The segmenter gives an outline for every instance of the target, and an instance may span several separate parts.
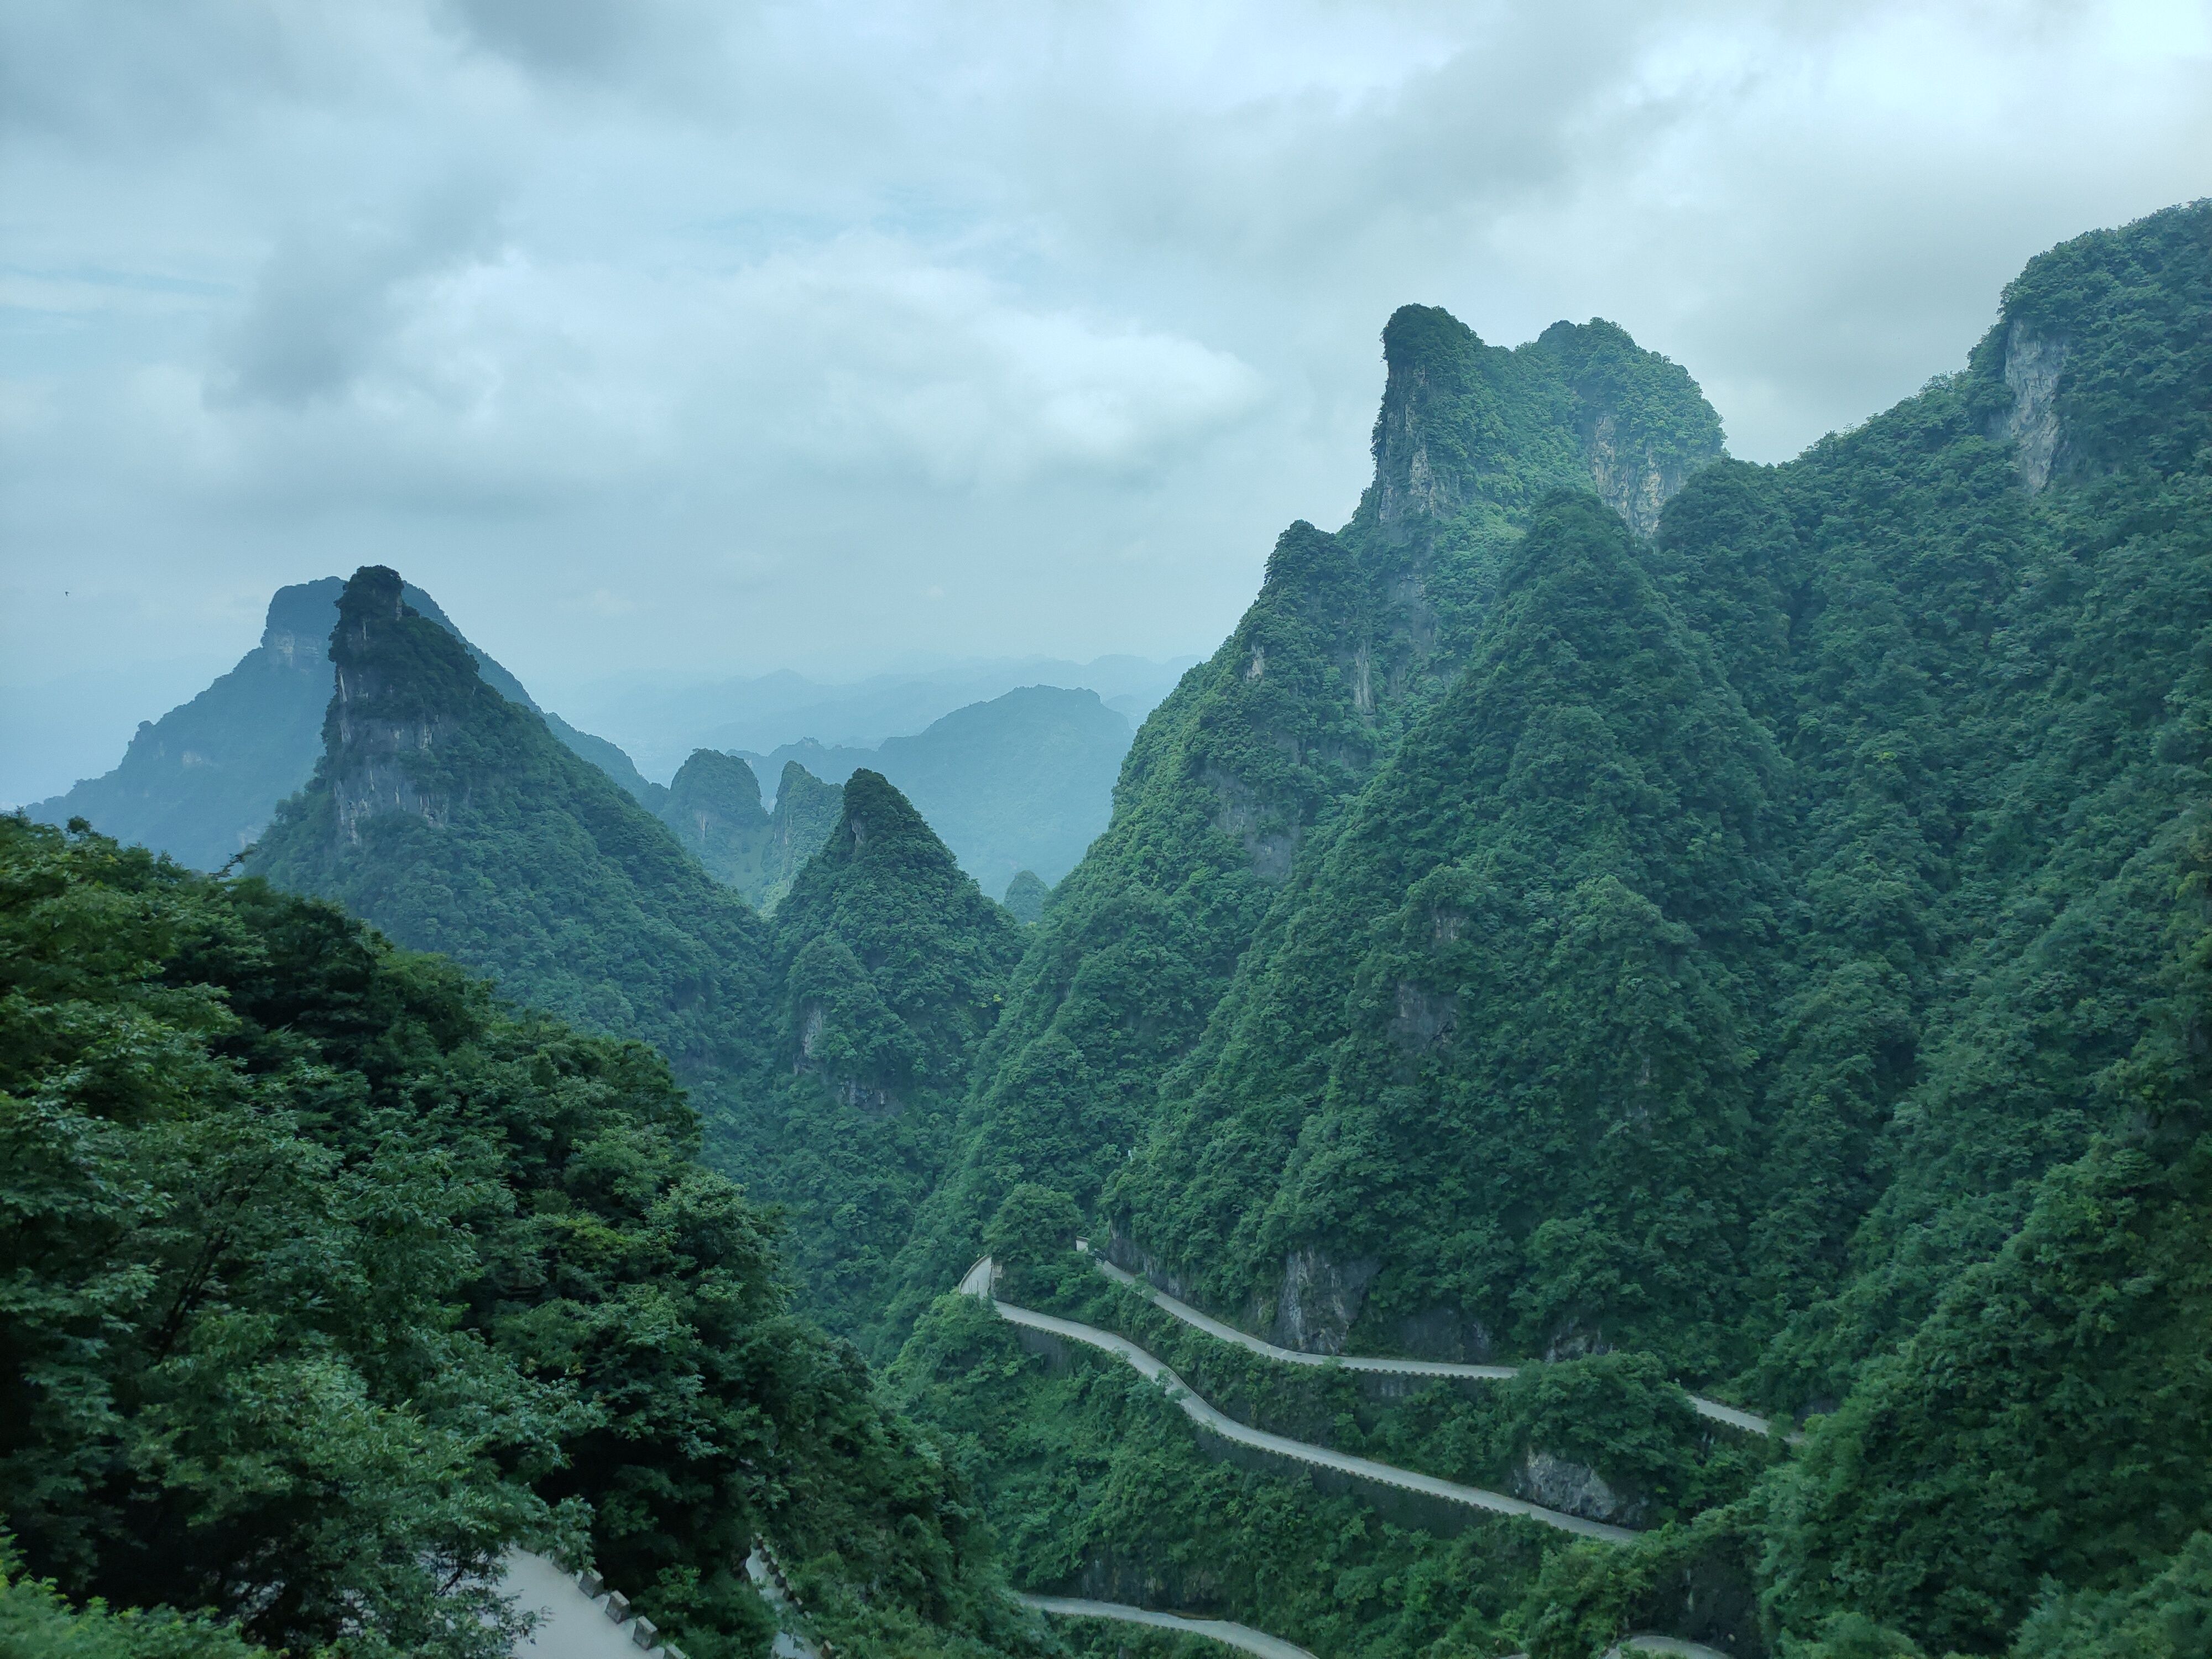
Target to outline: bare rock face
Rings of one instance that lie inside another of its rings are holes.
[[[1531,1447],[1514,1474],[1518,1495],[1542,1506],[1603,1522],[1632,1525],[1638,1520],[1643,1505],[1616,1492],[1593,1468]]]
[[[1430,455],[1425,412],[1435,394],[1427,369],[1419,364],[1394,365],[1372,438],[1378,522],[1389,531],[1401,533],[1407,526],[1421,520],[1443,520],[1456,514],[1465,504],[1455,472],[1437,467]]]
[[[1623,440],[1614,414],[1601,413],[1583,439],[1593,488],[1640,538],[1656,534],[1663,505],[1686,483],[1692,467],[1662,459],[1652,447]]]
[[[2057,405],[2057,392],[2069,351],[2069,342],[2063,337],[2041,335],[2026,319],[2015,319],[2007,331],[2003,376],[2014,400],[1998,435],[2015,447],[2015,463],[2022,480],[2031,494],[2043,490],[2062,456],[2064,440]]]
[[[1449,1042],[1456,1025],[1459,1001],[1455,994],[1431,990],[1409,981],[1400,981],[1396,987],[1396,1012],[1390,1028],[1394,1037],[1407,1053],[1418,1053]]]
[[[1286,880],[1294,862],[1304,826],[1296,814],[1268,803],[1241,779],[1220,768],[1207,768],[1200,780],[1213,793],[1218,803],[1213,821],[1218,830],[1242,844],[1255,876],[1273,886]]]
[[[358,846],[362,822],[384,813],[404,813],[443,828],[449,820],[449,803],[441,796],[422,789],[409,759],[428,754],[437,746],[443,722],[418,699],[397,700],[380,650],[382,631],[416,614],[404,601],[399,575],[388,568],[373,566],[358,573],[341,599],[339,626],[331,636],[331,653],[335,667],[335,692],[328,718],[337,727],[338,763],[331,775],[331,793],[339,840]],[[466,649],[441,633],[436,640],[463,656]]]
[[[1338,1354],[1382,1264],[1376,1259],[1365,1256],[1342,1264],[1330,1261],[1316,1248],[1291,1252],[1285,1258],[1283,1286],[1277,1303],[1271,1339],[1279,1346],[1304,1352]]]
[[[1218,1575],[1201,1566],[1185,1565],[1153,1549],[1108,1547],[1094,1549],[1085,1559],[1073,1594],[1085,1598],[1170,1609],[1189,1614],[1218,1614],[1224,1607],[1224,1587]]]
[[[1161,1262],[1116,1225],[1110,1224],[1103,1253],[1109,1261],[1177,1299],[1198,1305],[1193,1286],[1182,1276]]]

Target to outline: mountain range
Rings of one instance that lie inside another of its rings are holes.
[[[1150,714],[1121,758],[1107,823],[1048,893],[1034,866],[994,903],[922,805],[933,775],[886,743],[836,784],[786,762],[771,813],[748,761],[698,749],[662,798],[587,763],[380,566],[339,592],[319,755],[235,881],[202,884],[85,834],[11,829],[0,1130],[23,1144],[0,1230],[40,1346],[7,1349],[0,1504],[73,1594],[107,1589],[174,1514],[179,1589],[289,1640],[336,1626],[231,1590],[252,1541],[212,1530],[191,1453],[210,1398],[307,1399],[321,1427],[422,1392],[495,1525],[386,1527],[391,1565],[362,1602],[402,1630],[428,1563],[469,1562],[567,1511],[699,1655],[764,1652],[770,1632],[727,1565],[750,1528],[812,1553],[801,1577],[840,1653],[1142,1652],[1152,1634],[1017,1614],[1001,1589],[1237,1621],[1306,1652],[1371,1659],[1595,1659],[1656,1635],[1744,1659],[2197,1656],[2212,1617],[2212,203],[2071,240],[2029,263],[1961,368],[1778,467],[1737,462],[1691,374],[1598,319],[1503,349],[1429,306],[1388,319],[1372,482],[1343,526],[1290,526],[1238,627]],[[189,1264],[243,1233],[199,1219],[168,1149],[197,1134],[240,1176],[329,1156],[343,1312],[411,1285],[394,1330],[283,1291],[302,1223],[268,1228],[204,1282]],[[1015,694],[963,714],[940,745],[1017,716],[1119,718],[1084,693]],[[629,1453],[629,1405],[714,1400],[684,1452]],[[586,1105],[622,1121],[542,1164],[533,1125]],[[286,1394],[253,1367],[276,1337],[326,1364]],[[713,1188],[678,1204],[666,1149],[696,1147]],[[70,1460],[79,1405],[112,1456],[91,1474]],[[777,1293],[838,1338],[761,1323]],[[729,1263],[726,1304],[685,1288],[698,1261]],[[531,1013],[512,1035],[474,974]],[[98,974],[46,964],[79,935]],[[201,1282],[238,1306],[195,1325]]]
[[[322,724],[331,691],[327,648],[343,581],[333,577],[280,588],[270,601],[260,643],[234,668],[187,702],[138,727],[117,769],[26,809],[34,820],[58,824],[82,816],[106,833],[168,854],[190,866],[210,870],[223,866],[252,844],[277,803],[307,782],[321,748]],[[459,639],[485,678],[501,696],[536,713],[563,743],[638,795],[649,787],[620,750],[539,708],[511,673],[463,637],[428,595],[410,586],[406,600],[420,614]]]
[[[617,736],[626,750],[657,775],[672,770],[698,747],[765,754],[797,738],[811,737],[831,748],[872,749],[887,738],[910,734],[945,714],[1025,686],[1045,685],[1091,691],[1134,727],[1162,700],[1195,659],[1188,657],[1157,660],[1123,654],[1078,661],[1036,656],[965,661],[875,672],[848,684],[826,684],[789,671],[751,678],[667,686],[615,681],[580,687],[576,696],[586,722]]]
[[[1021,688],[945,715],[918,733],[886,738],[878,748],[830,747],[813,741],[784,745],[766,755],[745,754],[765,784],[794,763],[816,777],[837,784],[864,766],[896,783],[988,891],[1000,893],[1025,868],[1051,885],[1074,866],[1110,816],[1113,786],[1133,735],[1129,723],[1091,691],[1038,685]]]

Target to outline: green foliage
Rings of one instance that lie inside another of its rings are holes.
[[[704,749],[695,751],[676,775],[664,800],[653,809],[713,878],[741,893],[763,914],[774,910],[808,860],[823,846],[840,812],[840,793],[793,763],[787,766],[774,813],[762,808],[757,777],[750,763],[732,755]]]
[[[249,882],[218,884],[89,835],[70,837],[15,817],[0,829],[0,1507],[36,1571],[121,1605],[216,1607],[268,1644],[308,1648],[346,1635],[349,1651],[494,1655],[507,1642],[483,1577],[511,1542],[596,1559],[611,1580],[699,1655],[756,1651],[760,1613],[728,1570],[759,1530],[811,1563],[841,1648],[853,1652],[969,1651],[1004,1615],[981,1571],[963,1492],[905,1425],[881,1410],[857,1355],[786,1313],[771,1227],[727,1182],[698,1167],[699,1122],[649,1050],[499,1011],[483,986],[435,959],[404,955],[332,908]]]
[[[928,1205],[902,1261],[897,1322],[909,1322],[974,1255],[981,1224],[1012,1185],[1034,1179],[1091,1203],[1149,1128],[1162,1079],[1189,1051],[1290,870],[1463,664],[1504,556],[1537,500],[1553,489],[1613,480],[1621,501],[1656,502],[1719,448],[1718,423],[1686,374],[1605,324],[1563,330],[1511,353],[1486,347],[1445,313],[1406,307],[1383,335],[1389,377],[1375,441],[1378,475],[1351,524],[1334,537],[1301,522],[1278,539],[1261,593],[1229,640],[1148,718],[1122,768],[1111,824],[1055,893],[1008,992],[1007,1013],[984,1050],[962,1120],[953,1176]]]
[[[187,1619],[168,1610],[112,1612],[97,1599],[81,1610],[71,1608],[50,1583],[25,1578],[10,1542],[0,1534],[0,1654],[9,1659],[254,1659],[266,1651],[244,1642],[234,1631],[203,1619]]]
[[[1560,1534],[1518,1520],[1480,1521],[1450,1540],[1379,1520],[1367,1498],[1323,1492],[1300,1474],[1248,1472],[1207,1456],[1182,1413],[1124,1365],[1079,1348],[1050,1360],[1024,1352],[1010,1328],[975,1299],[945,1297],[927,1313],[887,1377],[905,1410],[932,1426],[956,1462],[973,1474],[1000,1528],[1014,1582],[1040,1592],[1079,1595],[1235,1619],[1325,1653],[1370,1659],[1486,1659],[1510,1644],[1510,1621],[1547,1553],[1563,1547]]]
[[[784,766],[770,819],[769,840],[762,866],[763,884],[757,903],[764,915],[775,911],[807,862],[823,847],[843,811],[842,789],[817,778],[794,762]]]
[[[115,769],[28,809],[31,817],[58,825],[82,816],[103,832],[207,871],[222,867],[252,845],[278,804],[309,781],[320,749],[322,723],[333,684],[325,647],[343,584],[334,577],[279,588],[270,603],[261,643],[194,698],[139,728]],[[641,799],[653,790],[619,748],[538,710],[558,739]],[[537,707],[514,678],[487,654],[462,641],[488,684],[508,700],[534,710]],[[427,594],[410,586],[405,601],[459,640],[459,631]]]
[[[1007,887],[1002,902],[1006,908],[1024,925],[1034,925],[1041,917],[1052,890],[1032,871],[1024,869],[1016,874]]]
[[[674,775],[665,798],[654,812],[715,879],[745,894],[757,908],[765,894],[772,843],[769,817],[761,804],[758,779],[746,762],[714,750],[696,750]]]
[[[1657,1612],[1743,1601],[1756,1570],[1773,1641],[1843,1654],[2196,1640],[2185,1568],[2161,1602],[2122,1603],[2207,1525],[2205,1026],[2198,835],[2212,743],[2212,204],[2072,241],[2032,263],[1965,370],[1781,468],[1715,464],[1687,379],[1595,324],[1504,354],[1421,307],[1392,319],[1375,484],[1344,532],[1286,533],[1253,611],[1139,732],[1108,830],[1040,921],[963,1115],[961,1162],[908,1249],[908,1317],[966,1264],[1002,1199],[1025,1182],[1066,1194],[1106,1226],[1114,1255],[1284,1342],[1460,1357],[1559,1358],[1478,1405],[1433,1395],[1378,1409],[1339,1378],[1273,1376],[1152,1323],[1144,1334],[1218,1402],[1305,1436],[1497,1478],[1531,1447],[1618,1475],[1677,1521],[1628,1551],[1554,1553],[1508,1598],[1531,1653],[1590,1653]],[[1118,1567],[1051,1553],[1044,1540],[1103,1540],[1106,1494],[1139,1491],[1173,1522],[1128,1546],[1164,1587],[1235,1532],[1127,1421],[1103,1433],[1071,1392],[975,1451],[995,1514],[1021,1513],[1026,1582],[1065,1585]],[[1800,1456],[1772,1474],[1685,1455],[1674,1372],[1819,1419]],[[966,1412],[1013,1374],[971,1353]],[[1300,1534],[1282,1550],[1317,1577],[1334,1545]]]
[[[331,649],[340,682],[325,724],[325,751],[307,790],[281,807],[250,867],[277,885],[336,900],[410,948],[439,951],[495,979],[504,992],[587,1028],[652,1042],[715,1110],[726,1109],[735,1080],[756,1073],[767,1061],[761,1026],[769,1001],[767,931],[740,898],[708,878],[665,827],[599,771],[559,744],[536,715],[493,690],[460,642],[401,602],[397,574],[372,566],[348,582]]]
[[[2124,1591],[2087,1592],[2048,1597],[2023,1625],[2011,1651],[2019,1659],[2203,1659],[2212,1651],[2212,1534],[2199,1532],[2154,1577],[2139,1587]]]
[[[986,897],[905,799],[878,774],[858,770],[843,787],[842,813],[822,852],[804,867],[776,913],[773,951],[782,972],[773,1105],[719,1136],[714,1155],[789,1212],[795,1261],[811,1308],[832,1328],[870,1342],[884,1309],[890,1261],[912,1229],[919,1204],[943,1173],[955,1108],[981,1041],[998,1017],[1005,983],[1021,948],[1018,928],[1006,911]]]
[[[1509,564],[1481,646],[1457,685],[1407,736],[1326,851],[1301,871],[1256,945],[1152,1142],[1110,1189],[1117,1226],[1172,1261],[1208,1263],[1197,1285],[1221,1306],[1273,1296],[1289,1253],[1385,1262],[1364,1316],[1388,1348],[1400,1323],[1444,1324],[1462,1350],[1530,1356],[1632,1339],[1709,1375],[1736,1348],[1742,1307],[1726,1291],[1738,1279],[1750,1179],[1748,1042],[1761,1006],[1780,884],[1771,866],[1773,755],[1712,662],[1649,581],[1618,519],[1584,495],[1548,506]]]

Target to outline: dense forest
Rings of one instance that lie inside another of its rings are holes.
[[[333,907],[250,881],[214,882],[86,832],[0,820],[0,1174],[6,1317],[0,1328],[0,1478],[12,1556],[66,1596],[206,1610],[271,1650],[484,1656],[506,1652],[511,1635],[484,1577],[512,1542],[598,1565],[693,1656],[762,1652],[770,1622],[736,1564],[760,1533],[799,1563],[812,1609],[841,1651],[895,1655],[999,1651],[1010,1625],[961,1486],[906,1423],[881,1406],[857,1357],[789,1309],[774,1220],[698,1162],[701,1123],[652,1049],[508,1009],[443,959],[402,952]],[[0,1632],[37,1650],[235,1653],[238,1641],[210,1626],[123,1625],[35,1646],[37,1629],[68,1617],[51,1592],[22,1583],[0,1594]]]
[[[377,566],[339,596],[321,758],[240,878],[204,878],[84,831],[6,824],[0,1107],[7,1115],[0,1625],[102,1653],[316,1648],[367,1597],[366,1650],[501,1651],[484,1571],[510,1540],[617,1572],[695,1656],[763,1651],[768,1625],[732,1564],[756,1534],[798,1558],[836,1652],[1190,1654],[1189,1638],[1021,1614],[1006,1587],[1237,1618],[1333,1659],[1595,1659],[1634,1632],[1701,1642],[1738,1659],[2204,1656],[2212,1630],[2212,204],[2074,240],[2030,263],[1961,370],[1778,467],[1735,462],[1691,376],[1599,320],[1503,349],[1422,306],[1389,319],[1373,483],[1343,528],[1285,530],[1249,613],[1137,732],[1104,833],[1054,885],[1024,870],[994,902],[908,796],[873,769],[836,787],[787,767],[772,814],[743,761],[704,750],[648,800],[586,762]],[[1242,1425],[1620,1529],[1593,1539],[1522,1513],[1450,1514],[1269,1458],[1237,1456],[1110,1352],[1013,1323],[954,1287],[984,1255],[1000,1299],[1133,1342]],[[1445,1370],[1366,1371],[1304,1357],[1407,1356]]]

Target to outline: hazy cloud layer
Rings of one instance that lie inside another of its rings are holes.
[[[1203,651],[1233,621],[1284,523],[1342,521],[1364,479],[1382,319],[1408,299],[1447,305],[1491,340],[1518,342],[1559,317],[1610,316],[1700,378],[1741,455],[1777,459],[1958,364],[2022,259],[2060,238],[2212,191],[2212,16],[2200,5],[1439,4],[742,5],[696,0],[21,1],[0,12],[0,800],[40,793],[111,763],[128,730],[33,746],[32,684],[100,670],[143,686],[148,715],[193,664],[223,666],[251,642],[270,587],[378,559],[398,564],[548,699],[608,674],[863,673],[901,654]]]

